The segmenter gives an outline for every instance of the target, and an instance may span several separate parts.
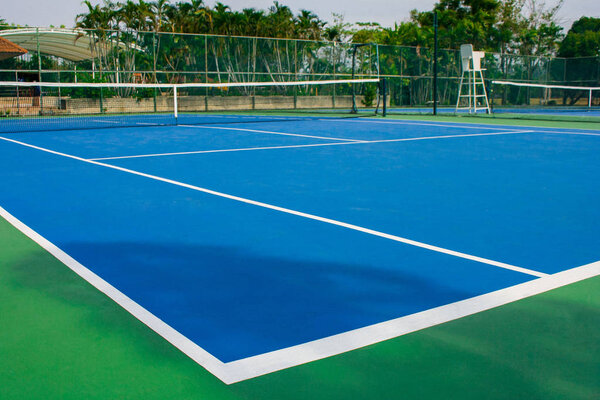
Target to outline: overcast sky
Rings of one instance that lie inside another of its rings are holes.
[[[411,9],[430,10],[437,0],[287,0],[280,0],[280,3],[290,6],[293,10],[306,9],[313,11],[322,19],[330,21],[333,12],[344,14],[346,22],[361,22],[372,21],[377,22],[384,26],[391,26],[396,22],[407,20]],[[75,16],[85,10],[81,0],[1,0],[0,11],[0,17],[12,23],[34,26],[64,25],[68,27],[73,27]],[[600,17],[600,0],[566,0],[559,15],[561,24],[567,28],[581,16],[589,16]],[[272,0],[222,0],[234,10],[250,7],[266,9],[273,4]],[[214,6],[215,1],[211,0],[204,1],[208,4]],[[546,4],[555,4],[556,0],[546,0]],[[102,0],[91,0],[94,5]]]

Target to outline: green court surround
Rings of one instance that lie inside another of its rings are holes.
[[[495,309],[337,356],[228,386],[222,383],[83,280],[5,221],[0,219],[0,314],[2,328],[0,332],[0,399],[350,399],[595,399],[600,397],[600,276]]]

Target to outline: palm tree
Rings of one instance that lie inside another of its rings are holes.
[[[296,25],[296,37],[303,39],[314,40],[320,40],[322,35],[323,27],[325,26],[325,22],[321,21],[318,16],[310,11],[302,9],[300,13],[297,18]]]
[[[169,4],[169,0],[158,0],[149,4],[149,9],[151,13],[150,18],[151,19],[152,31],[156,33],[163,31],[163,26],[168,24],[168,19],[167,17],[169,8],[173,7]]]
[[[75,27],[87,30],[88,35],[92,36],[92,52],[99,61],[99,68],[101,74],[104,66],[108,66],[109,53],[111,52],[112,32],[118,25],[116,17],[116,7],[113,2],[106,1],[103,6],[97,5],[92,5],[89,0],[85,0],[83,3],[88,9],[87,13],[77,14]]]

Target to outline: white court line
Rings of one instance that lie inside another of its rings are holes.
[[[155,157],[174,156],[196,154],[216,153],[227,152],[253,151],[260,150],[286,149],[289,148],[318,147],[340,145],[357,144],[362,142],[342,142],[340,143],[324,143],[300,145],[279,146],[261,147],[226,149],[192,151],[183,152],[163,153],[148,154],[125,156],[108,157],[100,158],[91,158],[88,160],[97,161],[125,159],[144,158]]]
[[[443,124],[439,123],[417,122],[402,120],[381,121],[377,120],[370,120],[357,118],[355,119],[322,119],[322,121],[344,122],[361,123],[374,123],[396,125],[409,125],[424,126],[445,127],[463,129],[461,128],[468,129],[495,130],[500,130],[504,131],[513,129],[505,126],[503,127],[480,126],[466,125],[463,123],[457,123]],[[523,126],[516,126],[514,129],[519,129]]]
[[[500,262],[440,247],[393,235],[347,223],[294,210],[224,193],[201,187],[121,167],[87,159],[29,144],[0,136],[0,140],[6,141],[60,156],[132,174],[167,183],[216,196],[225,198],[293,215],[338,226],[395,241],[437,252],[514,271],[539,277],[548,276],[545,273]]]
[[[357,349],[384,341],[503,305],[596,276],[600,275],[600,261],[496,291],[395,319],[290,347],[230,362],[224,363],[180,333],[71,257],[59,248],[0,207],[0,215],[24,234],[30,238],[68,267],[170,343],[226,384],[231,384]]]
[[[334,146],[363,144],[386,143],[395,142],[414,141],[439,139],[460,138],[482,136],[503,135],[523,133],[530,133],[535,131],[511,131],[509,132],[498,132],[473,134],[453,135],[430,136],[426,137],[408,138],[390,139],[366,141],[343,142],[333,143],[324,143],[300,145],[279,146],[257,147],[229,149],[205,150],[181,152],[159,153],[136,155],[95,158],[90,158],[87,160],[97,161],[123,159],[138,158],[157,157],[212,153],[228,152],[251,151],[263,150],[286,149],[294,148],[317,147]]]
[[[109,123],[115,124],[119,124],[122,122],[118,121],[114,121],[101,119],[92,119],[92,122]]]
[[[563,134],[567,135],[571,135],[594,136],[600,136],[600,133],[580,132],[572,132],[568,130],[566,131],[547,131],[543,130],[545,131],[537,131],[535,132],[544,133]]]
[[[365,118],[347,119],[328,119],[324,118],[320,121],[352,122],[377,123],[403,125],[413,125],[434,126],[455,128],[476,129],[493,129],[500,130],[529,128],[538,129],[536,132],[563,133],[563,132],[544,131],[544,129],[554,129],[551,127],[547,127],[532,125],[521,124],[517,125],[510,125],[498,124],[503,127],[496,128],[491,126],[491,124],[484,122],[448,122],[444,123],[428,122],[415,122],[408,120],[398,119],[400,120],[393,119],[386,121],[363,119]],[[595,130],[590,128],[564,128],[573,131],[584,130]],[[481,126],[473,126],[475,125],[483,125]]]
[[[97,275],[74,259],[59,248],[12,215],[0,206],[0,216],[38,244],[81,277],[118,304],[123,308],[187,355],[214,375],[223,380],[227,380],[229,375],[228,370],[221,361],[181,334]]]
[[[230,384],[356,349],[489,309],[579,281],[596,276],[600,274],[600,261],[569,270],[497,291],[392,320],[299,345],[227,363],[223,363],[169,326],[73,259],[57,247],[29,228],[0,207],[0,214],[18,229],[38,243],[45,249],[140,320],[226,384]],[[87,162],[87,160],[1,137],[0,139],[55,154]],[[103,163],[89,162],[93,164],[112,167]],[[135,173],[142,176],[146,174]]]
[[[244,131],[249,132],[271,134],[275,135],[292,136],[311,138],[326,140],[337,141],[359,142],[362,140],[349,139],[345,138],[327,137],[318,136],[302,134],[298,134],[279,132],[260,130],[241,128],[225,127],[202,125],[177,125],[179,126],[192,128],[211,129],[229,130],[238,131]]]
[[[226,363],[225,367],[236,367],[229,375],[234,377],[233,383],[336,355],[367,346],[487,310],[589,278],[600,275],[600,261],[599,261],[503,289],[395,319],[279,350]]]

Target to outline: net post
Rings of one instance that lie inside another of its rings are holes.
[[[103,100],[103,91],[101,86],[100,88],[99,101],[100,110],[99,110],[101,115],[102,114],[104,113]]]
[[[593,90],[591,88],[589,91],[588,103],[588,107],[591,108],[592,106],[592,94]]]
[[[174,112],[175,124],[177,124],[178,116],[178,100],[177,87],[175,84],[173,87],[173,92],[174,96],[173,101]]]
[[[488,90],[490,97],[489,95],[490,100],[488,112],[489,114],[493,114],[494,104],[494,83],[492,80],[489,84],[489,88]]]
[[[157,89],[155,86],[153,89],[153,104],[154,112],[158,111],[157,110]],[[155,82],[156,84],[156,79]]]
[[[438,95],[437,90],[438,70],[438,18],[437,11],[434,10],[433,13],[434,37],[433,72],[433,115],[437,115],[437,103]]]
[[[382,98],[383,102],[382,111],[382,116],[386,118],[387,112],[387,89],[386,80],[385,78],[381,78],[381,82]]]
[[[356,100],[355,89],[355,85],[353,82],[351,87],[352,93],[352,106],[351,111],[352,115],[357,113]],[[355,78],[355,68],[356,52],[358,47],[359,46],[355,44],[353,47],[352,56],[352,74],[351,76],[354,81]]]

